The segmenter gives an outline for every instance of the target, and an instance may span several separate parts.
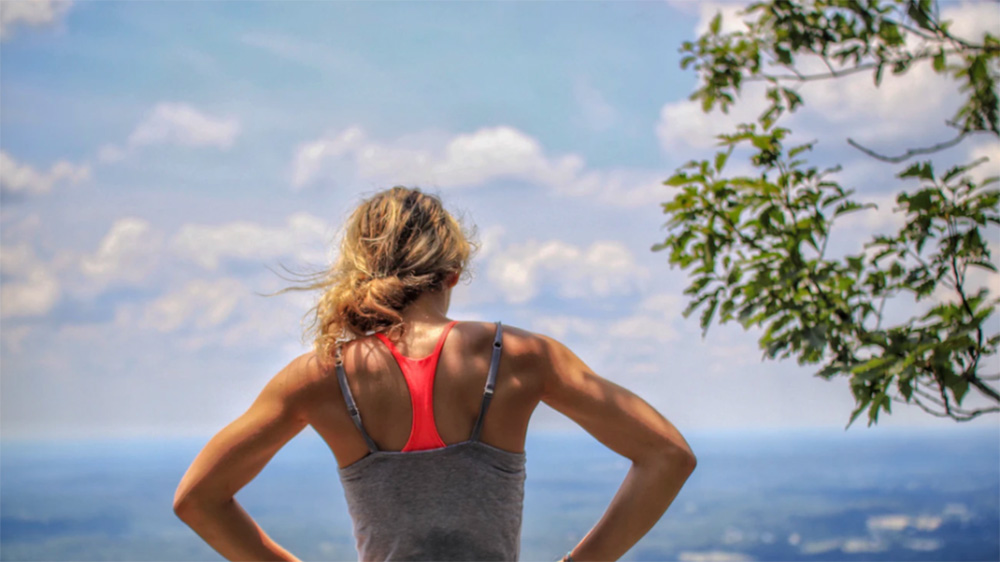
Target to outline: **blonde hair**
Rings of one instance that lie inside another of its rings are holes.
[[[396,339],[405,330],[400,312],[425,292],[443,289],[449,276],[465,274],[471,254],[477,247],[470,233],[446,210],[438,197],[421,192],[418,188],[396,186],[379,192],[362,202],[352,213],[346,224],[337,259],[329,269],[307,276],[314,281],[305,285],[286,288],[274,294],[280,294],[290,290],[321,290],[318,302],[305,314],[312,319],[303,337],[313,337],[315,350],[322,359],[338,357],[340,343],[375,332],[383,332]]]

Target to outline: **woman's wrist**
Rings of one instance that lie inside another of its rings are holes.
[[[571,554],[572,551],[569,552],[568,551],[560,561],[561,562],[574,562],[572,557]]]

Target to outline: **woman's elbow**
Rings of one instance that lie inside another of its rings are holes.
[[[178,491],[175,495],[173,502],[173,510],[176,516],[183,521],[190,524],[191,522],[196,520],[209,509],[211,508],[212,503],[193,493],[181,493]]]
[[[673,442],[669,442],[659,449],[658,460],[674,472],[682,472],[689,476],[695,469],[697,465],[697,458],[691,449],[685,444],[682,446]]]
[[[173,502],[173,511],[178,518],[186,522],[194,519],[200,510],[199,503],[196,497],[189,494],[178,494],[175,495]]]

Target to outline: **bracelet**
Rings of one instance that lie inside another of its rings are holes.
[[[561,560],[560,562],[574,562],[571,556],[571,551],[567,552]]]

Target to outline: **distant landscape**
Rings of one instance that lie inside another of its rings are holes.
[[[958,428],[952,429],[879,429],[712,432],[692,433],[688,439],[699,459],[698,470],[659,524],[623,560],[740,561],[771,560],[1000,560],[1000,428]],[[206,438],[165,441],[3,442],[0,463],[0,555],[3,560],[217,560],[222,559],[172,514],[171,501],[177,482]],[[555,560],[575,544],[599,518],[627,471],[629,463],[585,434],[539,433],[529,439],[521,560]],[[304,560],[356,560],[356,550],[334,459],[316,435],[307,431],[292,441],[237,498],[271,536]]]

